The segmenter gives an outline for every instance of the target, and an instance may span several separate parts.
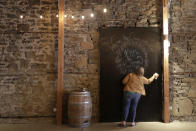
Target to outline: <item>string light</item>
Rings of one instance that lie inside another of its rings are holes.
[[[107,11],[106,7],[105,9],[104,7],[103,12],[106,13]]]
[[[89,15],[92,17],[94,17],[94,14],[92,13]]]
[[[107,8],[104,8],[103,11],[105,13],[109,12],[108,11]],[[90,16],[92,18],[95,16],[94,13],[91,13]],[[25,17],[22,15],[20,15],[20,19],[23,19]],[[83,15],[82,14],[81,19],[85,19],[85,16]],[[66,18],[68,18],[68,15],[66,14],[63,16]],[[43,17],[44,16],[40,15],[40,19],[43,19]],[[72,15],[71,18],[74,19],[76,17]],[[57,13],[56,15],[57,19],[59,16]]]
[[[23,15],[20,15],[20,18],[23,19]]]

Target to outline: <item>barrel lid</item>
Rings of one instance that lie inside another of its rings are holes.
[[[90,92],[86,91],[86,92],[77,91],[73,91],[73,93],[72,91],[70,95],[90,95]]]
[[[71,92],[71,94],[75,95],[79,94],[77,95],[82,95],[85,94],[83,95],[89,94],[91,93],[84,88],[83,88],[79,90],[75,90]]]

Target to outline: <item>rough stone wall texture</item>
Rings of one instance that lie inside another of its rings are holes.
[[[18,118],[26,118],[20,122],[24,123],[24,121],[37,121],[36,118],[40,121],[44,119],[51,119],[48,121],[55,121],[55,114],[52,109],[56,106],[56,65],[57,61],[56,59],[56,55],[58,24],[58,19],[56,18],[57,6],[57,0],[16,0],[18,1],[10,0],[1,0],[0,3],[0,73],[0,123],[10,123],[14,122],[15,123]],[[24,15],[24,19],[20,19],[20,15]],[[39,19],[42,14],[44,19]]]
[[[169,27],[171,45],[170,48],[170,90],[172,111],[171,114],[171,120],[194,121],[196,121],[196,24],[195,26],[196,20],[196,0],[172,0],[170,6],[170,12]]]
[[[161,8],[161,1],[157,0],[94,0],[65,0],[65,14],[68,15],[65,21],[65,82],[64,91],[65,93],[64,102],[65,100],[64,107],[66,107],[66,103],[67,95],[70,91],[81,88],[87,88],[91,92],[93,105],[93,116],[92,114],[93,121],[99,121],[99,70],[100,72],[99,63],[99,47],[98,43],[99,39],[99,28],[116,27],[120,27],[124,28],[129,27],[159,27],[161,14],[160,12]],[[107,13],[103,13],[103,8],[107,8]],[[95,16],[91,19],[90,15],[93,12]],[[84,14],[85,18],[83,21],[80,17]],[[73,19],[70,17],[72,16],[76,17]],[[66,112],[65,113],[65,119],[66,117]]]
[[[4,122],[15,123],[18,118],[24,118],[21,122],[36,121],[53,121],[55,114],[52,110],[56,106],[57,54],[57,42],[58,22],[56,17],[58,6],[57,0],[1,0],[0,3],[0,77],[0,122]],[[70,91],[77,89],[86,87],[91,92],[93,103],[93,120],[98,122],[99,116],[99,47],[98,43],[99,37],[99,28],[112,27],[155,27],[160,26],[161,20],[161,0],[65,0],[65,12],[68,16],[65,20],[65,53],[64,104],[64,118],[67,117],[66,113],[67,97]],[[196,120],[195,115],[196,110],[195,83],[196,73],[195,69],[196,36],[195,27],[196,0],[172,0],[170,11],[170,39],[171,43],[170,52],[170,76],[171,103],[173,105],[172,120]],[[108,12],[104,15],[103,8],[107,8]],[[95,17],[91,18],[89,13],[94,13]],[[81,15],[86,16],[85,20],[81,20]],[[21,14],[25,17],[22,19],[18,18]],[[43,19],[38,18],[43,14]],[[71,19],[72,14],[75,18]],[[9,118],[7,121],[3,118]]]

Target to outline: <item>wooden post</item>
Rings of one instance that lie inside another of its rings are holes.
[[[164,0],[162,1],[163,3],[163,64],[164,80],[164,121],[165,123],[169,123],[170,118],[169,103],[169,48],[168,31],[168,0]]]
[[[58,80],[57,97],[57,124],[60,125],[62,124],[62,98],[63,82],[64,65],[64,0],[58,0],[58,5],[59,9],[58,14]]]

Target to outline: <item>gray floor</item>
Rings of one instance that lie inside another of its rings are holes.
[[[86,128],[73,128],[66,125],[59,126],[53,125],[41,124],[43,125],[37,124],[0,124],[0,131],[196,131],[196,122],[173,122],[168,124],[157,122],[141,122],[136,124],[138,125],[135,127],[130,127],[122,128],[117,126],[118,123],[93,123],[90,127]]]

